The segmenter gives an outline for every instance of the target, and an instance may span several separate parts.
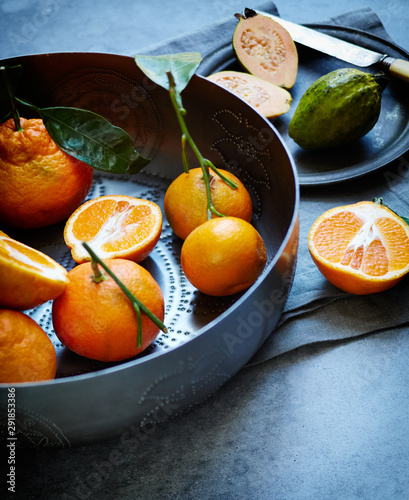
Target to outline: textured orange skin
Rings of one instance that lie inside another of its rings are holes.
[[[92,279],[93,271],[90,263],[84,263],[77,266],[68,273],[70,282],[63,294],[53,301],[52,317],[56,335],[66,347],[84,357],[102,361],[119,361],[133,357],[147,348],[156,339],[159,329],[146,315],[142,314],[142,346],[137,349],[137,334],[138,330],[136,313],[130,301],[112,278],[107,275],[107,280],[96,284]],[[104,262],[135,296],[154,314],[163,322],[164,314],[164,300],[159,286],[147,270],[136,263],[125,259],[109,259]]]
[[[21,243],[9,237],[0,235],[0,307],[21,310],[25,310],[33,308],[47,301],[55,298],[62,293],[68,282],[67,273],[65,269],[52,259],[35,249]],[[48,258],[49,266],[54,265],[59,277],[50,278],[36,271],[29,265],[16,259],[10,258],[3,249],[10,245],[16,245],[19,250],[23,255],[28,256],[41,267],[43,261]]]
[[[261,274],[265,266],[267,258],[265,246],[261,237],[254,227],[246,221],[232,217],[223,217],[209,220],[194,230],[184,241],[181,251],[181,262],[182,268],[188,280],[200,291],[208,295],[217,296],[227,296],[241,291],[252,285]]]
[[[11,384],[23,382],[32,382],[55,379],[57,363],[56,353],[51,341],[45,332],[32,318],[21,312],[5,309],[0,309],[0,383],[6,383]]]
[[[20,118],[23,131],[16,131],[12,118],[0,126],[0,222],[6,225],[22,228],[39,228],[54,224],[68,218],[87,195],[92,185],[93,179],[93,168],[81,161],[63,152],[50,137],[41,119],[28,119]]]
[[[386,221],[390,219],[401,226],[403,232],[407,236],[400,241],[389,242],[390,248],[385,250],[383,245],[381,246],[382,254],[379,250],[372,259],[378,258],[383,260],[387,259],[387,264],[392,270],[381,275],[369,274],[353,269],[349,266],[338,264],[344,256],[347,246],[359,229],[357,222],[352,214],[358,213],[363,208],[371,208],[376,203],[364,201],[351,205],[339,207],[329,210],[316,219],[309,232],[308,239],[308,245],[311,256],[317,267],[326,279],[339,288],[351,294],[364,295],[381,292],[391,288],[401,281],[409,271],[409,228],[398,216],[385,206],[382,206],[383,217]],[[324,232],[327,236],[331,230],[337,243],[333,244],[335,257],[330,260],[321,255],[317,248],[318,242],[316,235],[318,230],[322,229],[324,224],[328,225]],[[348,222],[344,224],[339,216],[339,228],[329,222],[334,215],[340,215]],[[404,261],[405,255],[408,256],[408,264],[400,266],[400,268],[394,269],[396,261],[400,252],[400,259]],[[389,236],[384,232],[383,236],[387,238]],[[388,246],[386,238],[383,243]],[[372,265],[375,266],[375,260]]]
[[[167,220],[174,233],[184,240],[196,227],[207,221],[207,200],[205,184],[201,168],[193,168],[188,173],[183,173],[174,180],[166,191],[164,202],[164,209]],[[223,215],[237,217],[250,222],[252,215],[252,205],[250,196],[244,185],[236,176],[225,170],[219,169],[222,174],[237,183],[237,189],[232,189],[217,175],[212,172],[211,189],[211,196],[214,207]]]

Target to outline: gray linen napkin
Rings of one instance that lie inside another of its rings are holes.
[[[350,338],[394,328],[409,322],[409,308],[405,307],[404,300],[409,291],[409,277],[389,291],[368,296],[352,296],[331,285],[318,271],[309,254],[307,244],[307,234],[314,220],[325,211],[333,207],[372,199],[381,195],[389,207],[401,215],[409,216],[409,194],[406,185],[409,174],[409,161],[403,156],[381,171],[371,174],[360,180],[350,181],[333,187],[301,189],[300,210],[300,243],[293,286],[278,326],[246,366],[256,364],[304,345]],[[197,73],[209,74],[211,68],[226,59],[226,55],[231,49],[231,37],[238,20],[232,18],[148,49],[143,52],[150,55],[188,51],[200,51],[204,59]],[[392,41],[377,15],[368,7],[343,14],[316,24],[331,24],[349,27],[369,32],[385,40]],[[278,11],[271,1],[255,8],[278,15]]]

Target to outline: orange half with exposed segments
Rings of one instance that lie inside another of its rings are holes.
[[[160,207],[155,202],[123,195],[106,195],[87,201],[76,210],[67,221],[64,230],[64,238],[67,245],[71,250],[73,259],[79,264],[90,260],[90,256],[81,243],[85,240],[96,254],[102,259],[117,258],[123,258],[139,262],[146,258],[152,252],[160,237],[162,229],[162,213]]]
[[[0,236],[0,308],[7,308],[21,310],[29,309],[37,306],[60,295],[64,290],[69,281],[67,275],[67,271],[51,257],[35,249],[7,236]]]
[[[404,220],[384,205],[375,202],[363,201],[355,204],[337,207],[329,210],[320,216],[311,227],[308,237],[308,246],[312,257],[319,270],[334,285],[347,292],[362,295],[380,292],[390,288],[398,283],[409,271],[409,227]]]

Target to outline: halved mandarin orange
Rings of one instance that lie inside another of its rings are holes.
[[[384,205],[375,202],[363,201],[355,204],[337,207],[329,210],[316,219],[309,232],[308,239],[308,246],[312,257],[319,270],[332,284],[349,293],[362,295],[380,292],[388,289],[397,284],[409,271],[409,226],[396,214]]]
[[[67,275],[67,271],[51,257],[35,249],[7,236],[0,236],[0,307],[21,310],[29,309],[37,306],[60,295],[64,290],[69,281]]]
[[[139,262],[146,258],[152,252],[160,237],[162,229],[162,213],[160,208],[156,203],[146,200],[123,195],[106,195],[87,201],[76,210],[67,220],[64,230],[64,239],[72,254],[73,259],[79,264],[90,260],[90,256],[81,243],[86,240],[100,258],[106,259],[113,258],[123,258]]]

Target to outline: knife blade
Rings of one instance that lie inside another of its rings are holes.
[[[349,63],[359,67],[367,67],[374,66],[388,74],[404,81],[409,82],[409,61],[393,57],[386,54],[382,54],[326,34],[316,30],[283,19],[279,17],[262,11],[250,9],[244,10],[247,18],[246,11],[252,11],[256,13],[270,18],[283,26],[289,33],[295,42]]]

